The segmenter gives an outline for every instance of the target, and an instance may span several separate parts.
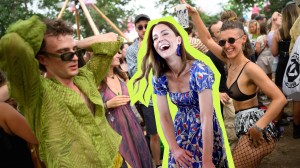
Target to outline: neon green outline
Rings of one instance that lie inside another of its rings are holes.
[[[139,90],[138,87],[133,88],[133,82],[136,78],[140,76],[142,72],[141,69],[141,65],[143,58],[146,54],[147,42],[148,37],[150,28],[157,23],[162,21],[166,21],[172,23],[176,27],[180,34],[184,42],[186,50],[194,57],[199,60],[203,61],[207,66],[209,66],[214,73],[215,77],[215,81],[213,85],[213,102],[217,117],[221,127],[223,134],[225,144],[226,152],[228,163],[230,168],[234,168],[234,165],[230,148],[221,113],[220,106],[219,88],[220,78],[220,74],[219,72],[209,57],[202,53],[196,49],[189,45],[188,36],[185,30],[170,16],[154,20],[148,22],[147,31],[146,29],[145,35],[138,53],[138,57],[137,64],[138,62],[137,71],[133,77],[129,81],[127,85],[132,104],[139,101],[148,106],[151,95],[152,97],[158,133],[163,143],[164,147],[164,152],[163,167],[168,167],[168,157],[169,149],[168,144],[164,136],[160,122],[160,118],[158,109],[156,101],[156,96],[152,96],[153,94],[152,79],[152,71],[150,72],[149,77],[149,85],[145,94],[145,101],[143,98],[143,94],[146,88],[146,80],[144,79],[140,80]],[[171,114],[173,120],[178,108],[170,100],[168,95],[168,101]]]

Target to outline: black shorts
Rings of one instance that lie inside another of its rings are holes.
[[[158,134],[157,133],[157,129],[155,119],[154,111],[153,106],[149,106],[147,107],[142,104],[140,104],[141,110],[143,114],[145,122],[147,134],[154,135]]]

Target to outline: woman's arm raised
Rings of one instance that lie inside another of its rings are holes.
[[[185,0],[180,0],[180,2],[187,5],[188,12],[191,17],[193,22],[195,26],[197,31],[198,31],[198,35],[200,39],[207,48],[215,55],[221,60],[226,63],[227,63],[227,59],[226,58],[222,56],[222,47],[220,46],[214,41],[205,25],[199,15],[196,9],[188,4],[186,4]]]

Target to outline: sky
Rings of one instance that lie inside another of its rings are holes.
[[[145,8],[143,9],[139,9],[135,12],[138,13],[143,13],[149,15],[151,19],[156,19],[161,17],[159,8],[155,8],[155,2],[159,0],[132,0],[130,4],[130,6],[135,4],[139,4]],[[194,2],[196,3],[197,7],[201,7],[203,10],[209,14],[215,14],[219,13],[222,9],[219,4],[221,4],[219,3],[225,4],[229,1],[227,0],[209,0],[211,1],[203,0],[195,0]],[[171,11],[173,7],[170,7],[170,9]],[[178,4],[179,2],[179,0],[178,0]]]

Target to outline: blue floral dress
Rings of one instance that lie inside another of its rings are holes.
[[[190,79],[189,83],[190,87],[190,91],[182,93],[175,93],[169,92],[168,88],[168,84],[167,77],[164,75],[160,77],[153,77],[154,93],[158,95],[166,95],[168,91],[172,102],[178,107],[178,111],[175,117],[174,123],[175,133],[175,137],[177,142],[180,147],[191,152],[192,153],[194,162],[191,167],[195,168],[202,167],[202,153],[203,149],[202,138],[202,130],[200,116],[199,104],[198,97],[198,93],[202,92],[205,89],[211,89],[214,81],[214,75],[212,71],[202,61],[197,60],[193,62],[190,71]],[[216,167],[226,167],[227,164],[223,138],[221,129],[217,120],[217,118],[214,111],[213,116],[213,133],[214,137],[213,141],[213,162]],[[169,163],[168,167],[175,167],[176,163],[174,158],[171,152],[169,152]]]

